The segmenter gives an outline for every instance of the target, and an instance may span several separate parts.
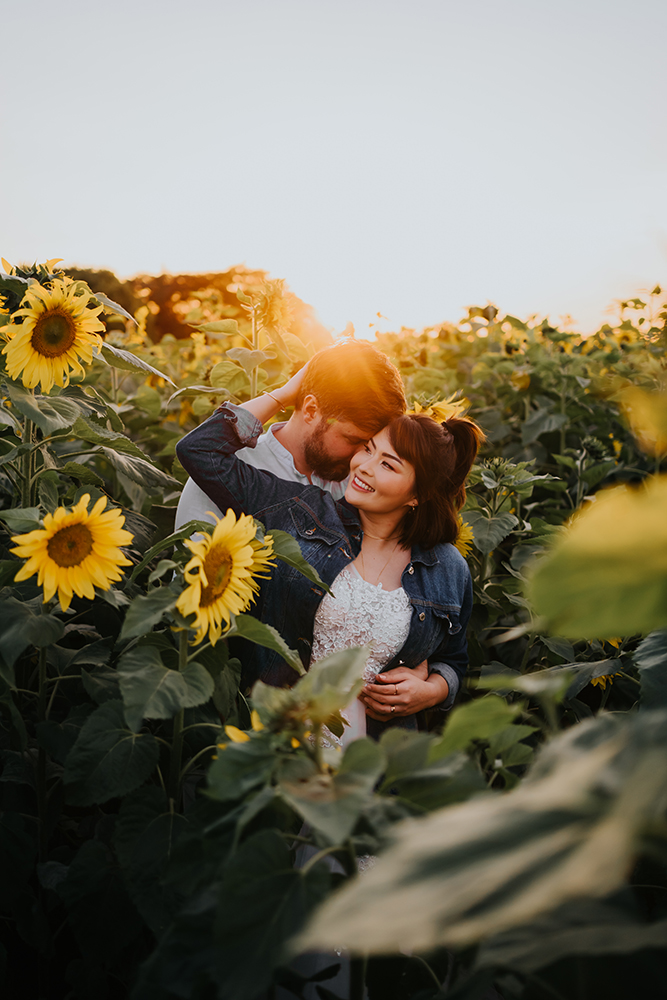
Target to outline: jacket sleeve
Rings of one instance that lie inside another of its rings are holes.
[[[455,699],[468,666],[467,637],[467,628],[472,609],[473,597],[471,576],[468,572],[459,618],[460,629],[456,635],[443,641],[441,645],[428,659],[428,673],[437,673],[447,681],[449,688],[449,693],[446,699],[434,707],[444,711],[451,708]]]
[[[254,447],[263,426],[248,410],[226,402],[205,421],[178,442],[176,452],[181,463],[195,483],[224,511],[231,507],[237,515],[241,513],[257,514],[268,507],[297,496],[314,487],[282,480],[270,473],[252,467],[236,457],[235,452],[246,447]]]

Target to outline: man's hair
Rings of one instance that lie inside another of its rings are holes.
[[[306,395],[313,394],[324,417],[349,421],[371,436],[406,410],[406,401],[400,374],[388,357],[366,342],[348,341],[321,352],[311,359],[295,403],[296,410],[301,410]]]

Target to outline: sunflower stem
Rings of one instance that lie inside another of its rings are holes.
[[[47,805],[46,786],[46,776],[47,762],[45,750],[40,746],[38,751],[36,787],[39,827],[39,863],[44,863],[47,858],[48,839],[46,809]],[[45,722],[47,714],[47,679],[46,658],[47,648],[43,647],[39,650],[38,673],[38,692],[37,715],[38,722]]]
[[[182,707],[173,718],[172,743],[169,776],[168,780],[169,796],[173,801],[175,810],[179,809],[182,752],[183,745],[184,711]],[[184,671],[188,664],[188,629],[183,629],[179,634],[179,663],[178,668],[180,672]]]
[[[251,312],[252,328],[252,336],[253,350],[256,351],[259,349],[259,334],[256,311],[256,307],[254,304]],[[258,370],[258,365],[252,371],[250,377],[250,398],[254,399],[257,394]]]
[[[21,499],[23,508],[28,508],[32,506],[33,486],[31,481],[33,460],[31,449],[23,456],[22,467],[22,492]],[[34,435],[34,424],[30,419],[26,418],[23,431],[22,444],[32,444]]]

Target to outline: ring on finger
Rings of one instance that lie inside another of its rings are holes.
[[[395,682],[395,694],[397,697],[398,692],[397,685]]]
[[[390,710],[392,714],[393,713],[396,711],[396,706],[394,705],[392,705]]]

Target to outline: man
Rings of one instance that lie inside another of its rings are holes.
[[[330,492],[336,501],[344,495],[350,460],[360,445],[376,433],[391,420],[405,411],[406,403],[400,375],[388,358],[366,342],[349,341],[315,355],[310,361],[297,397],[294,411],[288,421],[274,424],[259,439],[255,448],[244,448],[236,456],[253,467],[266,470],[282,479],[305,484],[310,483]],[[176,530],[192,518],[213,522],[224,514],[192,480],[188,478],[178,505],[175,524]]]

